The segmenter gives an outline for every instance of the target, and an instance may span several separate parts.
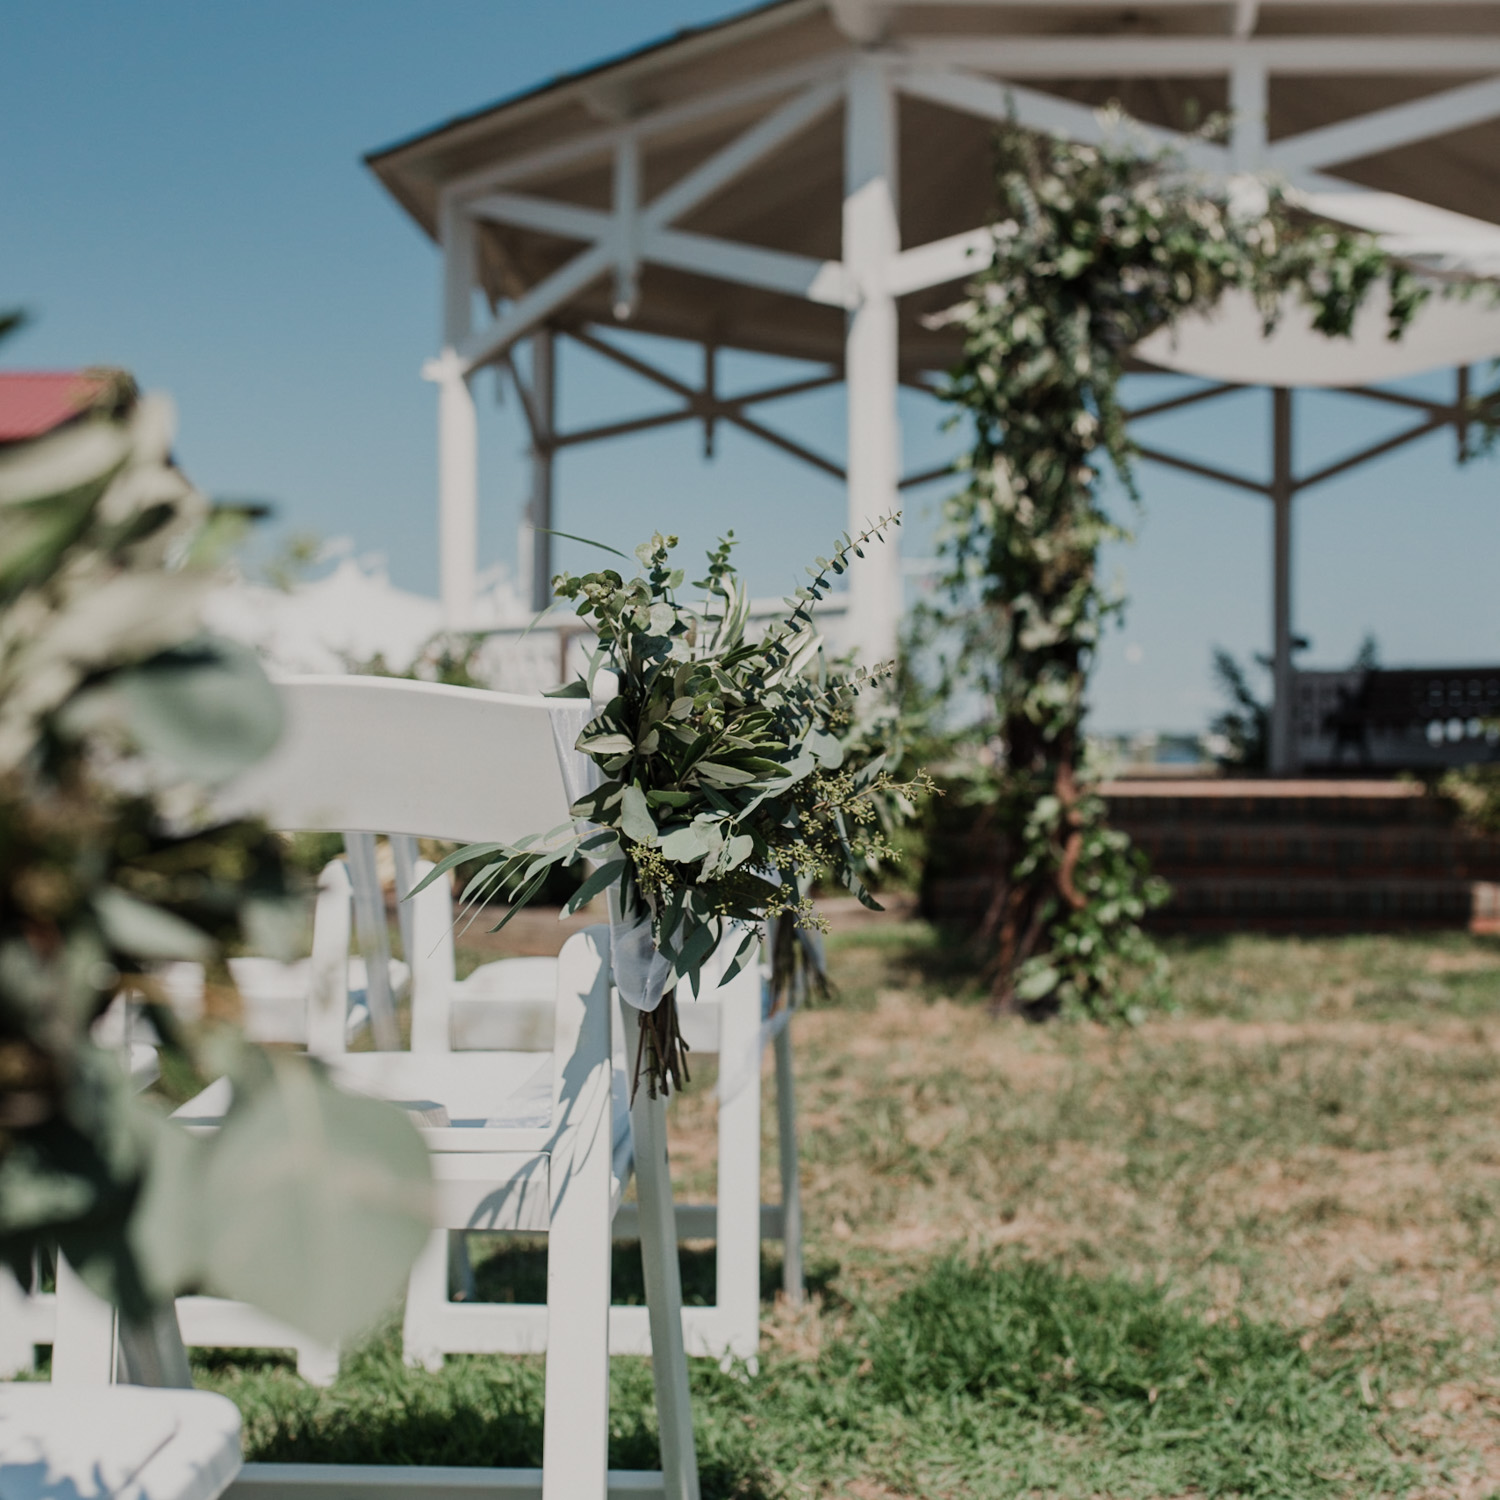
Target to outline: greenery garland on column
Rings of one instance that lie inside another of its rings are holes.
[[[1003,872],[983,927],[997,1005],[1125,1015],[1134,1003],[1128,976],[1153,957],[1138,920],[1167,894],[1122,833],[1110,829],[1082,768],[1086,681],[1102,628],[1123,603],[1099,583],[1097,566],[1100,543],[1128,535],[1102,504],[1100,486],[1108,465],[1136,497],[1119,385],[1127,352],[1145,337],[1239,288],[1254,295],[1269,329],[1288,298],[1310,307],[1314,327],[1330,336],[1347,335],[1361,303],[1380,283],[1388,287],[1391,337],[1398,337],[1426,292],[1369,239],[1299,217],[1281,196],[1250,181],[1232,193],[1194,178],[1174,152],[1143,153],[1122,129],[1100,146],[1036,136],[1013,124],[1000,129],[996,145],[999,210],[991,262],[945,319],[962,327],[965,350],[945,393],[971,422],[970,483],[947,503],[943,539],[948,599],[937,622],[956,649],[945,686],[980,692],[993,707],[990,726],[1001,748],[975,795],[989,804]]]

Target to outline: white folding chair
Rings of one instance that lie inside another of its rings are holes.
[[[701,996],[679,999],[679,1016],[692,1061],[710,1055],[719,1060],[717,1202],[676,1206],[677,1230],[683,1239],[708,1238],[715,1240],[716,1303],[683,1309],[684,1337],[690,1354],[754,1360],[759,1344],[760,1242],[785,1235],[787,1287],[795,1301],[801,1294],[800,1230],[794,1091],[785,1013],[763,1023],[764,968],[752,962],[725,986],[717,982],[737,943],[730,941],[716,963],[706,964]],[[540,1049],[552,1045],[551,984],[557,960],[544,957],[505,958],[482,966],[462,981],[455,980],[452,903],[446,886],[437,881],[408,902],[414,933],[412,995],[412,1050]],[[522,1304],[467,1305],[463,1319],[447,1316],[449,1285],[434,1280],[407,1302],[407,1358],[431,1365],[439,1352],[515,1352],[537,1348],[546,1309]],[[761,1205],[761,1048],[774,1035],[783,1204]],[[613,1355],[650,1353],[649,1321],[644,1308],[612,1307],[609,1342]],[[615,1218],[614,1237],[633,1240],[639,1231],[636,1205],[623,1204]]]
[[[606,927],[570,937],[557,963],[551,1057],[522,1052],[343,1052],[343,1026],[328,1026],[326,1058],[343,1085],[412,1105],[431,1151],[438,1190],[437,1226],[411,1277],[415,1289],[446,1265],[449,1232],[545,1228],[548,1234],[544,1443],[541,1492],[545,1500],[606,1496],[610,1226],[634,1154],[666,1496],[696,1500],[697,1481],[682,1327],[675,1227],[665,1148],[664,1102],[639,1093],[624,1131],[613,1107],[613,1057],[634,1044],[635,1014],[624,1017],[625,1034],[614,1043]],[[288,723],[281,746],[225,798],[226,811],[257,812],[282,828],[380,832],[468,841],[506,840],[566,821],[568,802],[555,752],[549,701],[388,678],[297,678],[282,683]],[[179,1112],[197,1129],[212,1130],[229,1100],[223,1079]],[[535,1472],[494,1470],[494,1486],[536,1490]],[[337,877],[325,872],[324,897],[337,893]],[[308,1038],[324,1035],[314,1015]]]

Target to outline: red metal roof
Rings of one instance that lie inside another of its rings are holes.
[[[116,379],[112,372],[90,371],[64,372],[0,372],[0,444],[38,437],[71,420],[90,408],[109,391]]]

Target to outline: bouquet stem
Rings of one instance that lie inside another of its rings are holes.
[[[674,989],[667,991],[654,1009],[639,1015],[639,1035],[631,1082],[631,1102],[633,1106],[644,1068],[649,1098],[653,1100],[682,1088],[690,1079],[687,1064],[688,1045],[681,1035]]]

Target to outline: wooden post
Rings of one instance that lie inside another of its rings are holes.
[[[1273,467],[1271,497],[1273,509],[1273,697],[1270,720],[1269,769],[1273,775],[1287,775],[1293,771],[1293,697],[1294,687],[1291,586],[1292,582],[1292,507],[1295,491],[1292,469],[1292,391],[1279,386],[1272,391],[1273,413]]]
[[[532,611],[544,611],[552,600],[553,552],[550,531],[553,526],[553,487],[555,415],[555,339],[551,329],[543,327],[532,336],[532,365],[531,398],[534,428],[531,452],[531,494],[525,529],[529,543],[529,601]]]
[[[853,535],[897,508],[900,470],[897,301],[889,286],[890,266],[900,248],[897,212],[897,142],[895,93],[881,60],[862,56],[852,64],[848,76],[845,134],[845,193],[843,207],[843,262],[860,298],[847,323],[845,369],[848,410],[848,528]],[[853,564],[849,573],[849,642],[868,664],[894,656],[903,602],[899,544],[893,535]]]

